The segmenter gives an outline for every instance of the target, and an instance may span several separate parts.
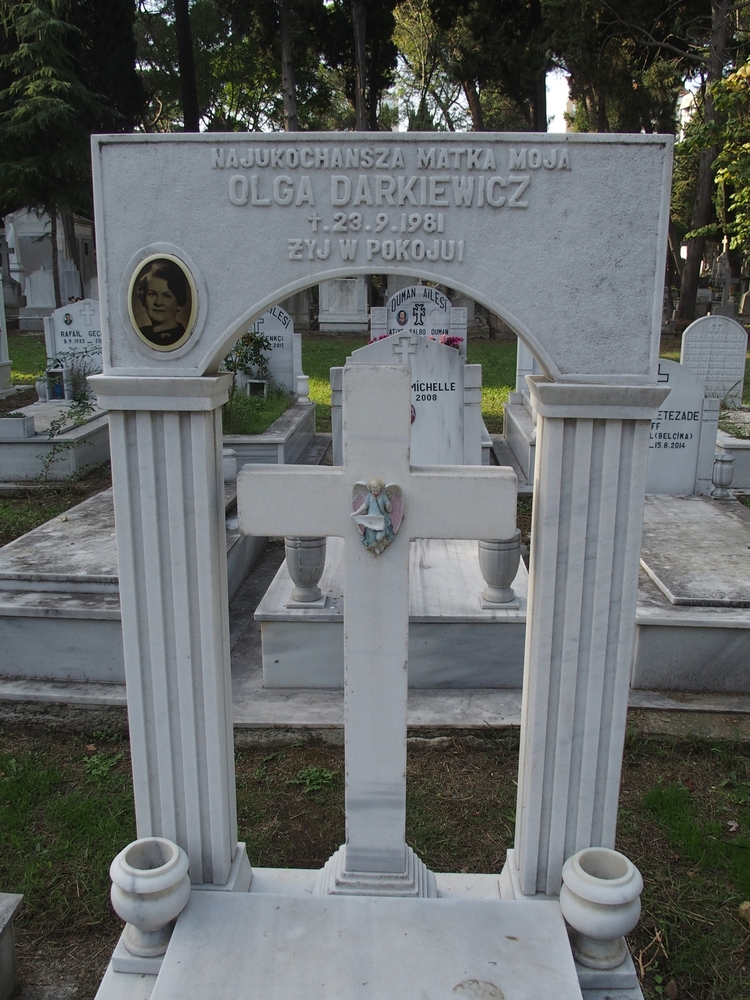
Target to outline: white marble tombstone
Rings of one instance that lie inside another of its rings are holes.
[[[445,253],[392,259],[390,270],[414,272],[425,281],[463,289],[502,317],[530,345],[546,375],[528,377],[539,426],[516,830],[501,886],[508,899],[559,892],[563,861],[584,845],[613,846],[633,636],[649,426],[667,391],[655,382],[663,276],[667,232],[672,139],[662,136],[443,135],[289,133],[276,135],[94,136],[93,157],[107,374],[93,377],[110,413],[125,662],[139,836],[166,835],[188,851],[193,885],[246,887],[249,874],[238,839],[233,775],[228,630],[219,411],[231,377],[212,375],[236,336],[272,303],[306,285],[380,272],[394,243],[369,234],[330,242],[330,259],[306,251],[308,234],[333,226],[340,207],[358,208],[364,234],[385,214],[392,229],[406,201],[445,208]],[[166,356],[145,345],[126,321],[129,284],[149,255],[169,252],[193,275],[198,295],[195,331],[183,346]],[[326,506],[296,501],[290,529],[303,535],[332,532]],[[186,914],[204,907],[238,907],[256,894],[196,892]],[[472,527],[472,536],[502,537],[504,526]],[[237,312],[235,289],[253,289],[245,313]],[[401,787],[404,761],[399,747],[393,787]],[[562,995],[552,987],[526,991],[526,995]],[[370,734],[381,719],[362,713]],[[440,170],[456,171],[455,184],[441,180]],[[536,968],[524,944],[520,962]],[[618,268],[612,268],[610,250],[617,243]],[[465,509],[465,488],[454,507]],[[341,955],[340,942],[325,955]]]
[[[658,380],[671,390],[651,423],[648,455],[647,492],[655,494],[689,495],[710,493],[718,419],[719,399],[705,396],[703,384],[698,376],[677,362],[661,359],[658,366]]]
[[[411,367],[412,414],[411,437],[412,459],[416,464],[475,465],[482,464],[481,365],[465,365],[459,350],[422,336],[405,333],[376,341],[352,353],[348,363],[409,363]],[[332,399],[333,464],[340,464],[342,455],[341,436],[340,382],[342,369],[331,369]]]
[[[448,298],[437,287],[411,284],[402,286],[389,298],[384,307],[374,307],[370,313],[370,340],[377,340],[390,335],[408,333],[412,335],[437,339],[441,337],[455,337],[462,355],[466,355],[467,321],[466,308],[453,306]]]
[[[696,319],[683,333],[680,362],[685,367],[696,373],[703,382],[707,396],[718,398],[724,405],[735,408],[742,404],[747,348],[747,333],[741,325],[729,317],[711,315]]]
[[[68,352],[86,352],[91,372],[100,372],[102,368],[102,341],[99,308],[99,303],[95,300],[84,300],[68,304],[52,312],[51,316],[44,319],[46,349],[48,358],[53,359]]]
[[[368,317],[368,283],[363,277],[345,277],[322,282],[319,287],[319,328],[321,332],[352,332],[363,333],[367,331]]]
[[[301,353],[301,334],[295,333],[293,319],[281,306],[277,305],[269,310],[254,323],[251,330],[268,338],[271,345],[269,353],[269,367],[273,381],[290,393],[296,393],[297,376],[302,374]]]

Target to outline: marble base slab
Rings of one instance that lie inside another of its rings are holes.
[[[641,565],[671,603],[675,605],[750,608],[750,510],[735,500],[716,501],[705,497],[651,496],[646,498],[641,556]]]
[[[479,569],[476,541],[416,539],[411,544],[410,577],[409,685],[414,688],[519,688],[522,683],[528,575],[522,561],[513,585],[519,602],[512,608],[482,609],[480,597],[486,585]],[[255,612],[255,620],[261,623],[264,688],[342,688],[344,675],[343,652],[343,539],[328,538],[326,566],[319,587],[327,599],[325,607],[316,608],[288,607],[293,584],[283,563]]]
[[[250,996],[273,1000],[303,997],[307,1000],[397,1000],[423,996],[434,1000],[527,1000],[531,997],[553,997],[557,1000],[580,1000],[581,993],[562,915],[556,902],[449,899],[396,899],[377,897],[327,897],[195,892],[178,921],[151,996],[153,1000],[231,1000]]]

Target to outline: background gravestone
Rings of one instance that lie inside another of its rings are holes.
[[[425,337],[403,334],[376,341],[352,353],[348,362],[379,364],[408,362],[411,366],[412,412],[411,437],[411,461],[418,465],[449,465],[482,464],[481,373],[481,365],[466,365],[458,350]],[[340,464],[341,449],[340,396],[341,368],[331,370],[333,448],[334,464]]]
[[[271,375],[275,383],[290,393],[296,393],[296,377],[302,374],[301,355],[301,335],[294,332],[294,325],[291,316],[279,305],[273,307],[256,321],[251,328],[251,332],[261,334],[270,340],[269,365]]]
[[[646,492],[652,494],[692,495],[698,493],[710,494],[718,417],[719,399],[704,396],[703,384],[697,375],[677,362],[660,359],[657,380],[669,386],[670,391],[652,423],[650,432]]]
[[[397,289],[384,306],[371,309],[370,318],[370,337],[372,341],[396,334],[408,334],[421,337],[457,336],[461,341],[459,348],[463,356],[466,352],[466,309],[454,307],[449,299],[436,287],[425,285],[409,285]]]
[[[368,293],[369,285],[363,277],[348,277],[321,282],[319,286],[319,308],[318,312],[319,328],[321,332],[367,332]]]
[[[70,303],[53,311],[50,317],[45,318],[45,342],[48,359],[53,359],[68,352],[78,352],[86,350],[89,354],[89,365],[91,373],[102,371],[102,344],[99,303],[91,298]]]
[[[685,367],[694,372],[703,381],[706,396],[718,398],[724,405],[734,408],[740,406],[742,402],[747,346],[747,333],[739,323],[727,317],[711,315],[702,317],[688,326],[683,335],[680,362]]]

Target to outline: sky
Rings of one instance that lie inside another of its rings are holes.
[[[568,85],[567,78],[561,70],[554,70],[547,75],[547,115],[551,120],[548,126],[548,132],[565,132],[566,124],[563,116],[568,98]]]

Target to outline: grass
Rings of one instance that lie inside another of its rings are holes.
[[[302,367],[310,379],[310,398],[316,402],[316,427],[320,433],[331,432],[330,409],[331,396],[329,369],[342,366],[352,351],[368,344],[368,337],[305,335],[302,342]],[[469,340],[467,358],[470,363],[480,363],[483,367],[482,411],[485,422],[490,433],[502,433],[502,406],[515,386],[516,342],[504,342],[493,340]]]
[[[111,485],[111,476],[109,466],[104,465],[91,470],[91,474],[82,479],[65,481],[61,483],[35,484],[20,496],[0,498],[0,545],[4,545],[41,524],[63,513],[71,507],[107,488]]]
[[[26,384],[33,385],[36,380],[45,369],[47,361],[44,334],[23,335],[11,334],[8,338],[9,355],[12,361],[11,376],[12,383],[17,385]]]
[[[249,396],[238,390],[223,408],[223,432],[230,435],[245,434],[259,434],[266,430],[292,403],[291,397],[283,391],[270,391],[267,396]]]
[[[750,743],[655,737],[637,728],[637,719],[626,740],[617,847],[638,864],[645,881],[642,921],[629,940],[647,1000],[676,995],[681,1000],[750,1000],[750,974],[746,971],[750,926],[738,909],[750,896]],[[18,922],[19,969],[24,983],[32,987],[50,975],[60,977],[53,995],[69,995],[73,984],[80,1000],[92,997],[121,926],[109,909],[107,870],[113,856],[135,836],[127,739],[117,730],[80,733],[18,724],[0,730],[0,883],[5,891],[24,892],[26,901]],[[407,840],[435,871],[499,872],[514,834],[518,734],[506,729],[483,739],[425,740],[409,747],[407,766]],[[344,751],[317,743],[274,749],[244,746],[235,751],[239,833],[255,866],[319,868],[343,841]]]
[[[353,351],[366,345],[370,337],[346,335],[332,337],[321,335],[306,335],[302,339],[302,369],[309,377],[309,385],[310,399],[316,403],[316,428],[319,433],[331,433],[331,407],[330,368],[343,366],[347,358]]]

